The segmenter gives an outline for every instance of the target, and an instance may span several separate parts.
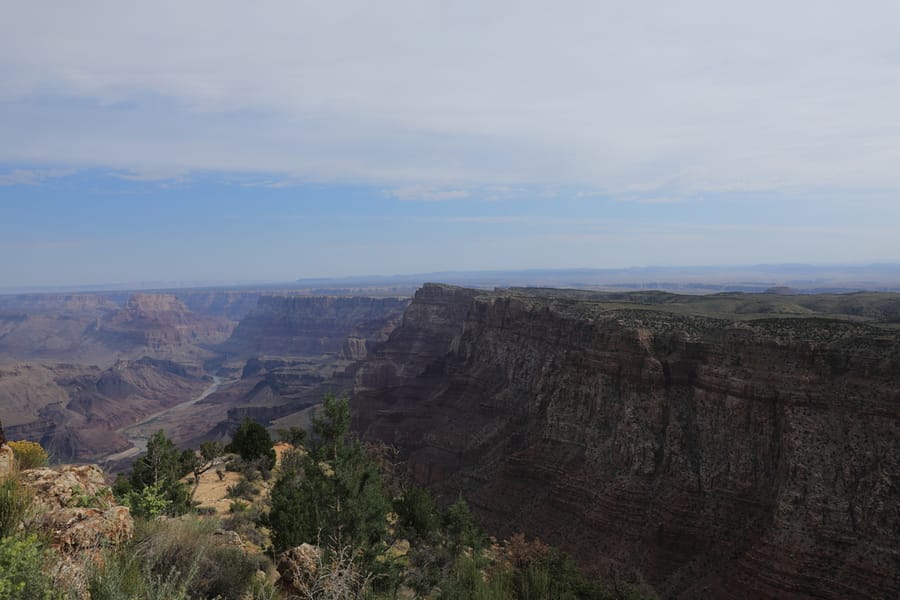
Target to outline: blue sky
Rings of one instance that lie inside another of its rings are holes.
[[[0,26],[0,288],[153,281],[278,281],[304,277],[462,270],[804,262],[900,261],[900,40],[897,2],[767,2],[728,7],[719,2],[631,3],[433,2],[271,2],[265,10],[238,2],[162,2],[144,6],[89,1],[56,5],[0,1],[5,17]]]

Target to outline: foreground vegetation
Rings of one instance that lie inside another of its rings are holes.
[[[136,462],[129,476],[120,476],[113,488],[118,499],[129,506],[136,520],[133,540],[104,550],[97,556],[82,560],[82,596],[96,600],[209,598],[274,600],[299,598],[570,599],[642,598],[652,595],[635,577],[602,582],[585,576],[566,553],[519,534],[503,541],[489,539],[476,523],[464,498],[442,510],[425,490],[409,483],[387,449],[366,447],[349,434],[348,401],[327,396],[310,438],[296,428],[280,434],[292,444],[277,466],[268,431],[254,422],[244,421],[227,447],[211,441],[195,451],[180,451],[160,431],[149,440],[147,453]],[[62,561],[37,525],[29,493],[14,474],[0,483],[0,600],[75,598],[74,588],[59,585],[51,575]],[[229,489],[232,510],[226,515],[212,515],[193,500],[201,475],[219,464],[241,476]],[[30,455],[40,455],[33,446],[26,447]],[[276,581],[276,566],[282,577]]]

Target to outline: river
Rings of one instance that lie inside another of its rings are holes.
[[[132,457],[146,451],[147,443],[153,429],[146,427],[165,416],[193,405],[201,401],[219,389],[226,380],[218,376],[213,376],[213,381],[200,395],[187,401],[157,412],[134,424],[116,430],[116,432],[125,436],[133,446],[121,452],[102,457],[100,462],[112,462]]]

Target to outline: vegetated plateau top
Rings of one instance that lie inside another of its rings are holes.
[[[509,288],[496,290],[493,295],[501,294],[515,297],[526,302],[551,304],[555,311],[581,315],[587,317],[611,312],[640,311],[738,321],[791,318],[807,318],[840,320],[892,328],[900,327],[900,294],[885,292],[861,292],[845,294],[792,294],[779,290],[768,293],[752,293],[732,292],[703,295],[685,295],[659,291],[598,292],[580,290],[537,288]]]

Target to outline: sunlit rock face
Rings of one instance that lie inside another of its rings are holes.
[[[613,561],[639,570],[664,596],[745,598],[845,597],[896,597],[900,590],[900,493],[900,334],[891,329],[847,320],[766,318],[743,320],[676,314],[657,306],[632,308],[515,292],[486,293],[434,285],[420,289],[400,325],[357,374],[353,405],[355,424],[365,437],[395,444],[409,461],[416,479],[449,500],[462,491],[489,530],[503,535],[520,530],[569,549],[585,567],[599,569]]]

